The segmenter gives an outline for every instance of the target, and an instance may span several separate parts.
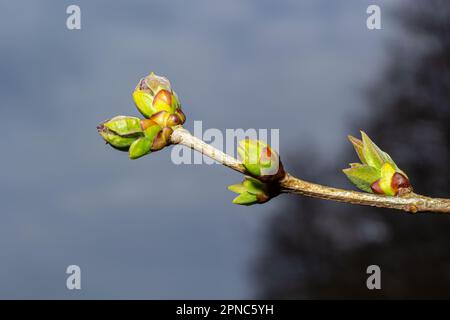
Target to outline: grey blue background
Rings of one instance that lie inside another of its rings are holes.
[[[168,149],[131,163],[125,153],[118,153],[104,144],[94,128],[102,120],[118,114],[138,115],[131,99],[131,92],[139,79],[151,71],[167,76],[180,97],[187,117],[186,128],[192,129],[193,120],[203,120],[203,128],[279,128],[281,155],[296,154],[288,160],[300,162],[312,144],[319,159],[332,160],[346,143],[347,133],[357,134],[359,127],[348,128],[357,119],[365,119],[367,103],[364,90],[378,77],[386,62],[386,43],[402,32],[389,14],[392,4],[387,1],[1,1],[0,6],[0,115],[3,146],[0,161],[0,298],[252,298],[258,296],[258,285],[253,273],[254,258],[265,250],[262,230],[268,222],[274,223],[275,208],[289,196],[277,198],[263,206],[243,207],[230,204],[233,196],[225,187],[240,180],[241,176],[219,165],[177,166],[171,163]],[[366,28],[366,9],[369,4],[379,4],[382,9],[382,30],[371,31]],[[80,265],[82,274],[82,290],[67,291],[65,268],[71,264]],[[66,27],[66,6],[77,3],[81,8],[82,30],[69,31]],[[320,170],[321,161],[301,164]],[[348,187],[344,176],[337,182]]]

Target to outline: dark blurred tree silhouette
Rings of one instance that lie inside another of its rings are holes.
[[[265,235],[268,243],[262,244],[262,254],[255,264],[258,284],[263,298],[450,298],[450,216],[426,214],[411,215],[393,210],[369,208],[329,202],[301,197],[290,197],[269,224]],[[354,122],[350,133],[357,134],[356,129],[364,128],[382,148],[390,153],[411,178],[415,191],[432,196],[449,197],[450,190],[450,2],[441,0],[406,3],[396,14],[398,20],[411,35],[410,39],[402,38],[391,49],[392,60],[381,79],[369,93],[370,123]],[[335,161],[342,165],[315,172],[298,167],[294,173],[306,179],[341,186],[350,186],[340,172],[341,167],[356,159],[349,144],[341,161]],[[367,290],[366,285],[366,267],[372,264],[380,265],[382,290]],[[317,159],[302,159],[303,163],[317,163]]]

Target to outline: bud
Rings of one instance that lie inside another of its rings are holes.
[[[133,99],[139,111],[148,119],[158,112],[164,111],[170,114],[179,113],[181,112],[181,106],[177,95],[171,88],[169,80],[164,77],[158,76],[152,73],[150,75],[140,80],[133,93]],[[177,115],[181,119],[180,124],[184,123],[185,116],[183,120],[182,117]]]
[[[401,170],[397,166],[390,156],[379,148],[365,133],[361,131],[362,141],[349,135],[349,139],[362,163],[352,163],[348,169],[344,169],[343,171],[351,182],[360,189],[367,192],[381,194],[391,196],[400,195],[412,191],[412,187],[406,174]]]
[[[278,154],[274,151],[265,143],[259,140],[244,139],[240,141],[237,150],[245,168],[251,175],[263,181],[267,182],[280,180],[285,176],[285,172]]]
[[[130,146],[138,137],[122,137],[110,131],[106,130],[105,131],[105,127],[98,126],[97,128],[99,133],[108,144],[115,148],[123,151],[127,151]]]
[[[127,150],[133,142],[144,134],[140,124],[140,119],[135,117],[121,116],[117,116],[100,124],[97,128],[99,133],[107,143],[116,148],[122,150]]]
[[[103,123],[104,126],[111,131],[115,132],[117,134],[122,136],[131,135],[138,133],[142,133],[142,129],[140,124],[141,120],[137,117],[123,116],[117,116]]]
[[[142,120],[138,118],[132,117],[119,116],[100,124],[97,128],[99,133],[107,143],[120,150],[129,151],[129,157],[132,159],[137,159],[147,154],[161,149],[170,144],[170,137],[176,127],[181,125],[185,122],[186,118],[183,112],[177,95],[171,88],[169,80],[163,77],[151,74],[140,80],[133,93],[133,99],[138,109],[146,118]]]
[[[246,205],[250,205],[258,203],[263,203],[267,202],[271,198],[268,185],[254,178],[246,176],[242,183],[229,186],[228,189],[233,192],[240,194],[232,202],[235,204]]]

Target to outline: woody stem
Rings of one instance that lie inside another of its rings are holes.
[[[318,184],[307,182],[287,174],[285,178],[279,182],[283,193],[291,193],[314,197],[329,200],[354,204],[396,209],[402,210],[413,213],[425,211],[440,213],[450,213],[450,199],[431,198],[410,192],[401,196],[386,196],[354,191],[335,188],[324,186]]]
[[[284,193],[289,193],[354,204],[403,210],[411,213],[422,212],[450,213],[450,199],[432,198],[416,194],[411,192],[400,196],[386,196],[334,188],[305,181],[297,178],[287,173],[284,178],[278,182],[273,182],[279,184],[280,191]],[[171,136],[171,143],[184,145],[205,155],[230,168],[243,174],[248,174],[245,168],[240,161],[226,154],[192,135],[185,129],[180,127],[175,129]]]

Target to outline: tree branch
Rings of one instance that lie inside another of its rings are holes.
[[[416,194],[412,192],[404,194],[400,196],[386,196],[347,190],[329,187],[301,180],[287,173],[281,181],[277,182],[280,192],[296,194],[318,198],[354,204],[388,208],[402,210],[413,213],[420,212],[450,213],[450,199],[432,198]],[[244,174],[248,174],[241,162],[197,138],[191,135],[189,131],[181,127],[175,129],[170,138],[171,143],[184,145],[201,153],[234,170]]]

